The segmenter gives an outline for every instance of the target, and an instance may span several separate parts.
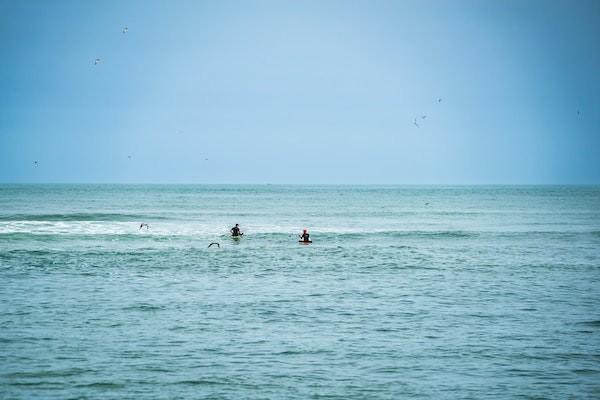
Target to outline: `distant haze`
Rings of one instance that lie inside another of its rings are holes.
[[[414,184],[477,183],[600,183],[600,1],[250,1],[50,1],[0,0],[0,182],[255,183],[401,183]]]

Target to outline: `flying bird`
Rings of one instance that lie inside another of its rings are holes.
[[[131,155],[130,155],[128,155],[128,159],[130,159],[131,161],[132,157]]]
[[[100,58],[96,58],[94,61],[94,65],[98,65],[101,61],[101,60]]]
[[[38,161],[34,161],[34,166],[37,167],[38,165]]]
[[[122,33],[124,34],[128,32],[128,27],[126,26],[122,29]]]
[[[422,118],[420,119],[424,119],[428,116],[424,115],[420,117]]]
[[[149,225],[146,223],[141,223],[139,229],[137,230],[140,230],[145,227],[147,231],[148,229],[149,231]]]
[[[216,242],[212,242],[214,243],[210,243],[208,246],[208,248],[209,248],[214,245],[217,245],[218,248],[220,248],[220,244]]]
[[[438,98],[438,103],[441,103],[442,102],[442,98]]]
[[[418,129],[420,127],[417,122],[417,118],[415,116],[413,123]]]

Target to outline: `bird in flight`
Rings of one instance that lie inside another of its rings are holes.
[[[125,34],[128,32],[128,27],[126,26],[122,29],[122,33]]]
[[[214,245],[215,245],[219,248],[220,248],[220,244],[216,242],[213,242],[209,244],[208,247],[209,248]]]
[[[132,156],[130,155],[128,155],[128,159],[131,160]]]
[[[101,61],[101,60],[100,58],[96,58],[94,61],[94,65],[98,65]]]
[[[413,123],[418,129],[420,127],[418,123],[417,124],[417,119],[415,116]]]
[[[36,161],[38,160],[34,161],[34,166],[37,167],[38,165],[38,161]]]
[[[438,98],[438,103],[441,103],[442,102],[442,98]]]

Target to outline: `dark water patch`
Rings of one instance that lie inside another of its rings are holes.
[[[556,359],[568,361],[582,360],[585,361],[590,360],[594,360],[598,361],[600,358],[600,354],[595,353],[565,352],[558,353],[553,353],[552,356]]]
[[[371,241],[373,244],[377,244],[377,240],[394,239],[438,239],[442,240],[449,239],[467,239],[479,237],[483,233],[472,231],[473,232],[459,230],[455,231],[380,231],[364,232],[342,233],[315,233],[312,237],[324,241],[343,240],[349,242],[363,240]],[[404,245],[392,247],[396,249],[410,249],[411,246]]]
[[[19,310],[18,311],[10,312],[6,312],[2,313],[2,315],[7,317],[16,316],[22,316],[31,315],[32,313],[32,311]]]
[[[161,305],[157,305],[142,303],[144,304],[139,304],[125,307],[121,310],[128,311],[133,311],[152,312],[161,311],[166,309],[166,307]]]
[[[397,329],[393,328],[377,328],[373,330],[376,332],[389,333],[393,332],[397,332]]]
[[[497,318],[498,316],[488,314],[478,313],[470,313],[465,315],[468,317],[477,318],[488,319]]]
[[[44,387],[42,388],[55,387],[63,387],[64,384],[60,382],[46,381],[15,381],[7,383],[7,385],[21,387],[35,387],[39,388]]]
[[[583,321],[575,323],[578,325],[588,326],[589,327],[600,328],[600,320],[591,320],[589,321]]]
[[[58,213],[54,214],[0,214],[0,221],[37,221],[41,222],[48,221],[48,222],[57,221],[61,222],[68,221],[135,221],[160,220],[166,219],[166,217],[153,215],[134,214],[122,213]]]
[[[178,255],[183,257],[191,255],[197,254],[199,250],[193,249],[156,249],[146,248],[137,250],[125,249],[121,250],[117,249],[95,250],[62,250],[29,250],[17,249],[0,252],[0,259],[40,259],[45,260],[49,264],[63,264],[67,261],[97,259],[101,260],[106,259],[110,259],[113,257],[127,257],[128,259],[132,257],[139,257],[141,261],[159,256],[169,256]],[[97,267],[97,265],[86,263],[87,266],[93,267]]]
[[[581,369],[577,369],[573,370],[574,373],[580,375],[593,375],[600,374],[600,370],[596,369],[583,368]]]
[[[13,241],[45,241],[45,242],[58,239],[58,234],[39,233],[23,232],[10,232],[8,233],[0,233],[0,240],[8,242]]]
[[[457,230],[455,231],[420,231],[398,232],[391,232],[384,236],[399,237],[406,237],[441,239],[458,239],[475,238],[480,236],[481,232],[470,232]]]
[[[441,239],[464,238],[474,238],[480,236],[483,232],[457,230],[455,231],[422,231],[418,230],[414,231],[399,231],[395,230],[389,231],[376,231],[348,232],[323,232],[313,231],[310,236],[319,242],[331,242],[337,240],[345,240],[349,241],[362,239],[379,238],[430,238]],[[294,233],[280,232],[263,232],[261,233],[249,234],[241,240],[254,239],[275,239],[284,240],[291,239],[297,239],[298,235]],[[401,246],[401,248],[409,248],[409,246]]]
[[[11,250],[0,252],[0,258],[9,258],[23,256],[47,256],[54,255],[58,252],[47,250],[32,250],[14,249],[16,250]],[[1,236],[3,234],[0,234],[0,238]]]
[[[335,352],[332,350],[323,349],[319,349],[317,350],[286,350],[278,352],[274,352],[273,355],[282,356],[307,355],[327,354],[331,354]]]
[[[136,368],[141,371],[154,372],[166,373],[175,372],[173,371],[175,370],[162,367],[152,366],[144,366]]]
[[[171,383],[174,385],[183,385],[204,386],[224,385],[228,385],[231,383],[229,382],[212,380],[202,379],[195,379],[191,380],[183,380]]]
[[[412,246],[404,245],[389,245],[387,248],[391,250],[406,250],[413,249],[413,247]]]
[[[389,373],[393,373],[395,374],[403,372],[403,368],[395,367],[379,367],[381,368],[377,368],[373,371],[376,373],[381,373],[385,374]]]
[[[587,237],[590,233],[583,231],[572,231],[550,230],[545,231],[537,230],[525,230],[521,231],[513,231],[491,232],[486,233],[490,239],[508,239],[512,240],[531,239],[533,238],[538,239],[574,239]]]
[[[181,325],[179,325],[172,327],[168,328],[169,331],[179,331],[186,330],[190,329],[190,327]]]
[[[4,374],[2,376],[8,379],[31,379],[40,378],[65,377],[76,376],[84,374],[93,371],[88,369],[74,368],[68,368],[70,369],[56,370],[51,370],[25,371],[21,371]]]
[[[108,389],[118,389],[125,388],[126,384],[122,383],[112,382],[93,382],[91,383],[81,384],[75,385],[75,387],[80,388],[88,388],[105,390]]]

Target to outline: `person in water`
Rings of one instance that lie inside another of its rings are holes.
[[[232,236],[242,236],[243,234],[244,233],[240,232],[239,224],[235,224],[235,225],[232,229],[231,227],[231,232]]]
[[[310,236],[307,230],[308,229],[304,229],[302,235],[299,236],[301,240],[301,241],[306,242],[310,242],[309,236],[310,238]]]

